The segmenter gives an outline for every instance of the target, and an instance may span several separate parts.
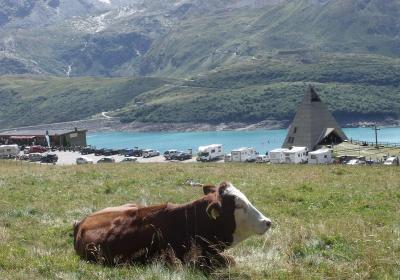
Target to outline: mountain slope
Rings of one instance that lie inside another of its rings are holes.
[[[236,121],[240,122],[253,123],[269,119],[290,121],[294,115],[296,108],[309,84],[315,85],[323,100],[343,125],[361,121],[379,121],[391,119],[400,119],[400,60],[368,55],[363,56],[322,54],[311,64],[310,61],[302,62],[305,55],[285,55],[271,58],[267,61],[254,61],[247,63],[241,63],[234,67],[220,68],[207,74],[196,77],[179,85],[160,88],[137,96],[134,100],[145,105],[137,106],[133,104],[129,105],[123,109],[117,111],[117,115],[127,122],[135,120],[154,122],[160,121],[165,122],[209,122],[216,123]]]
[[[46,123],[80,120],[105,111],[115,110],[124,106],[136,96],[144,92],[158,88],[169,82],[168,80],[155,78],[142,78],[138,79],[118,78],[111,79],[101,78],[72,78],[38,77],[20,76],[16,77],[8,76],[1,76],[0,81],[0,128],[32,125]]]
[[[394,119],[399,119],[400,105],[400,0],[212,0],[208,1],[192,0],[69,0],[20,0],[16,1],[0,0],[0,71],[0,75],[28,75],[0,77],[0,127],[80,119],[106,111],[112,111],[124,121],[171,122],[226,122],[235,121],[252,123],[268,119],[290,120],[300,98],[309,83],[315,84],[334,113],[342,123]],[[79,112],[75,114],[73,108],[78,108]]]
[[[76,3],[76,17],[72,16],[64,1],[60,2],[58,21],[45,21],[45,26],[27,28],[22,30],[9,27],[0,32],[0,57],[7,58],[6,62],[0,62],[0,73],[45,73],[55,75],[71,75],[118,76],[143,75],[180,76],[184,73],[189,76],[213,69],[218,66],[248,61],[255,57],[262,59],[271,54],[281,51],[305,50],[317,52],[366,53],[396,57],[400,56],[400,2],[396,0],[331,0],[267,1],[247,0],[225,1],[158,1],[135,1],[128,5],[112,1],[109,5],[96,0],[74,0],[70,3]],[[104,61],[104,57],[99,54],[101,50],[109,57],[115,57],[122,61],[110,67]],[[24,71],[17,71],[22,67],[13,67],[9,71],[7,66],[13,59],[17,65],[25,65]],[[70,72],[65,70],[80,60],[86,61],[85,65],[76,65]],[[35,67],[28,63],[34,61]],[[121,37],[130,39],[121,41]]]
[[[120,117],[123,122],[137,121],[158,123],[191,122],[212,123],[233,122],[254,123],[266,120],[277,120],[288,123],[294,115],[296,108],[309,84],[313,84],[330,109],[343,125],[366,121],[387,121],[400,119],[400,60],[370,55],[359,56],[323,53],[305,60],[306,54],[285,54],[272,57],[265,61],[254,60],[250,62],[224,67],[187,79],[135,78],[72,78],[24,76],[0,76],[0,128],[65,121],[79,120],[108,110],[109,115]]]

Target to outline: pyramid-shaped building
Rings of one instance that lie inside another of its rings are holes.
[[[300,105],[293,121],[288,131],[286,138],[282,147],[285,148],[289,148],[295,146],[302,147],[306,147],[311,151],[316,149],[321,146],[325,145],[338,144],[348,139],[333,116],[322,102],[320,98],[312,86],[309,89],[305,95]]]

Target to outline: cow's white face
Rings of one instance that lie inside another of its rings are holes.
[[[224,193],[224,195],[228,195],[234,197],[235,206],[234,215],[236,226],[235,231],[233,234],[233,245],[234,245],[255,234],[261,235],[268,231],[271,226],[271,220],[267,218],[252,205],[245,195],[231,184],[229,184]]]

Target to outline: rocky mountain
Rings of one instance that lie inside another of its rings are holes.
[[[297,51],[359,53],[368,53],[396,57],[400,55],[400,0],[299,0],[295,1],[273,0],[212,0],[208,1],[192,0],[139,0],[135,1],[121,0],[21,0],[17,1],[1,0],[0,59],[0,74],[40,73],[63,76],[82,76],[86,75],[101,76],[168,75],[196,74],[214,69],[222,65],[230,65],[255,58],[263,59],[280,51]]]
[[[398,118],[396,101],[390,109],[389,92],[397,100],[399,80],[400,34],[400,0],[139,0],[0,0],[0,75],[32,75],[62,77],[66,78],[94,76],[107,83],[107,78],[133,77],[140,79],[148,76],[177,81],[173,86],[161,86],[134,96],[124,105],[107,107],[102,100],[102,109],[116,110],[116,114],[128,121],[139,119],[143,121],[172,120],[178,114],[182,121],[186,119],[217,122],[230,120],[251,122],[271,118],[291,119],[294,108],[289,102],[296,100],[295,89],[299,89],[299,83],[318,83],[322,91],[326,90],[329,104],[335,85],[341,94],[351,90],[349,94],[354,101],[358,96],[364,104],[356,106],[342,100],[340,109],[341,115],[354,119],[354,113],[367,113],[378,118]],[[270,92],[286,104],[284,112],[279,112],[260,100],[263,91]],[[222,113],[203,118],[206,107],[197,106],[200,97],[211,107],[216,101],[224,107],[214,107]],[[3,84],[0,88],[0,95],[7,91],[9,85]],[[55,84],[61,80],[51,79],[50,89],[56,89]],[[51,105],[55,103],[59,95],[54,91]],[[135,106],[136,102],[147,104],[139,108]],[[94,113],[99,106],[94,106],[89,113]],[[240,106],[244,101],[247,105],[246,109]],[[386,112],[379,112],[379,108],[385,108]],[[364,91],[368,92],[367,97],[363,96]],[[103,92],[96,87],[95,92]],[[379,93],[384,91],[384,99]]]

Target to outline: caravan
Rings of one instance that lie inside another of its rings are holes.
[[[198,152],[197,161],[201,161],[203,162],[208,161],[212,161],[221,159],[224,157],[223,146],[220,144],[214,144],[206,146],[201,146],[198,148]]]
[[[20,149],[19,149],[18,145],[1,145],[0,148],[0,158],[14,158],[20,153]]]
[[[291,148],[284,152],[284,161],[285,163],[294,164],[306,163],[308,160],[308,149],[305,147],[291,147]]]
[[[279,148],[277,149],[271,150],[268,154],[270,161],[273,164],[277,164],[284,163],[284,153],[288,151],[289,151],[289,149],[283,148]]]
[[[308,163],[311,164],[329,164],[333,163],[332,152],[332,150],[331,149],[323,148],[325,149],[321,149],[311,152],[309,152],[308,157]]]
[[[253,162],[255,161],[258,154],[255,149],[256,148],[248,147],[243,147],[238,149],[232,150],[231,155],[231,161],[234,162]]]

